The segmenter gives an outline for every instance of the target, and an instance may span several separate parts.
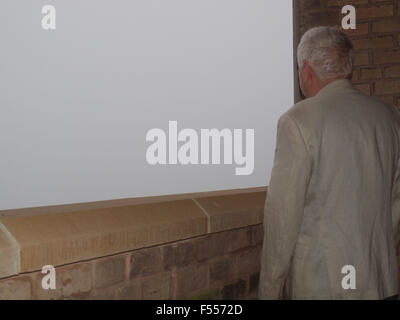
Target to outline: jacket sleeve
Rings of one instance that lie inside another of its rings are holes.
[[[400,244],[400,159],[398,159],[397,164],[395,175],[392,188],[392,215],[393,229],[393,233],[395,241],[395,245],[399,248]],[[397,253],[400,254],[400,252]]]
[[[278,120],[275,154],[273,166],[264,209],[264,220],[263,224],[264,232],[263,247],[261,257],[261,264],[259,290],[259,299],[278,299],[282,294],[283,287],[290,268],[291,259],[297,240],[303,215],[305,196],[311,173],[311,159],[305,142],[297,124],[289,115],[285,114]]]
[[[396,108],[391,105],[390,110],[394,111],[395,127],[394,131],[395,133],[394,137],[395,137],[396,150],[395,154],[396,158],[394,174],[394,178],[392,186],[391,201],[392,221],[394,240],[398,250],[397,254],[400,255],[400,153],[400,111]]]

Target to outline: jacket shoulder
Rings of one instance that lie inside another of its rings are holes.
[[[306,99],[296,103],[283,114],[280,119],[289,118],[294,121],[298,124],[302,122],[303,118],[312,113],[317,111],[317,102],[315,98],[310,98]]]

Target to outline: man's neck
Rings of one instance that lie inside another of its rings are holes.
[[[328,85],[329,84],[337,80],[343,79],[347,79],[342,76],[337,76],[339,77],[334,77],[327,79],[323,81],[320,81],[318,85],[316,87],[314,91],[312,96],[316,96],[320,91],[322,89]]]

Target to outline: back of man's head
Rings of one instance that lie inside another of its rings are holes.
[[[351,41],[347,35],[334,27],[316,27],[307,31],[302,37],[297,50],[297,55],[299,70],[303,67],[305,61],[309,61],[308,62],[318,77],[320,81],[324,82],[329,79],[336,78],[350,78],[352,74],[352,58],[353,46]]]

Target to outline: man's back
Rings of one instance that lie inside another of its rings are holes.
[[[263,253],[263,260],[272,260],[286,250],[292,253],[286,283],[287,295],[294,299],[380,299],[398,294],[398,282],[394,227],[398,226],[399,212],[392,213],[392,205],[400,209],[391,197],[398,189],[392,190],[398,170],[400,127],[400,115],[395,108],[368,96],[352,88],[349,81],[342,79],[328,84],[314,97],[298,103],[282,116],[278,137],[275,162],[265,208],[266,229],[269,223],[276,225],[277,220],[282,227],[282,234],[276,235],[278,231],[266,230],[269,234],[276,233],[270,240],[275,241],[280,238],[283,243],[271,243],[267,245],[270,249]],[[343,267],[352,266],[355,270],[355,289],[344,289],[341,282],[349,270]],[[275,264],[268,274],[282,275],[286,272]],[[297,237],[284,235],[283,230],[297,231]],[[284,214],[301,210],[300,217]],[[291,141],[282,147],[284,139]],[[285,190],[289,194],[279,197]],[[261,289],[261,296],[268,288]],[[291,182],[281,180],[289,177]]]

